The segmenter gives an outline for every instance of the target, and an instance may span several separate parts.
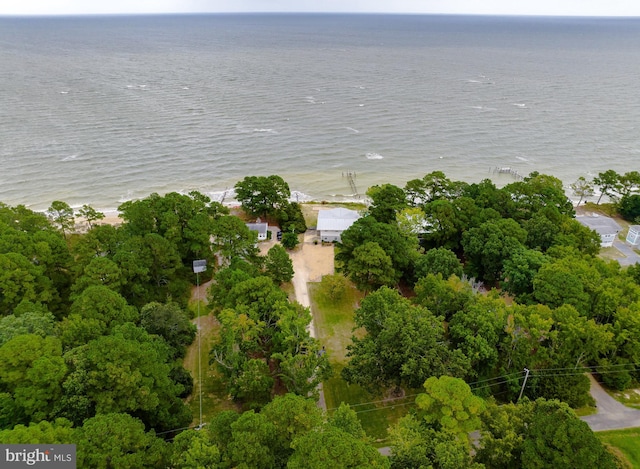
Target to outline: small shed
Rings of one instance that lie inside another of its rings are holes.
[[[636,246],[640,245],[640,225],[630,225],[629,228],[628,233],[626,239],[627,243],[632,244],[630,245]]]
[[[602,216],[577,216],[576,218],[580,223],[597,232],[601,238],[601,247],[611,247],[616,236],[622,229],[620,225],[611,218]]]
[[[252,231],[256,231],[258,234],[258,241],[267,240],[268,223],[247,223],[246,226]]]
[[[340,242],[342,232],[349,228],[354,222],[360,218],[360,214],[356,211],[343,208],[336,208],[334,209],[318,211],[317,229],[323,242]]]

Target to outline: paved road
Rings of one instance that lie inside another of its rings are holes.
[[[594,431],[599,431],[628,428],[640,427],[640,410],[635,410],[624,405],[617,401],[606,392],[595,379],[592,375],[588,375],[591,382],[590,393],[596,401],[596,405],[598,410],[597,414],[581,417],[590,427]]]
[[[613,242],[613,246],[621,252],[626,257],[618,259],[619,263],[624,266],[631,265],[635,264],[640,262],[640,256],[634,251],[632,247],[625,242],[616,237]]]

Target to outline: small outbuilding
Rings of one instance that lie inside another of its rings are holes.
[[[611,218],[603,216],[577,216],[576,219],[582,224],[595,231],[600,235],[601,241],[601,247],[611,247],[616,236],[622,229],[620,225]]]
[[[636,246],[640,245],[640,225],[631,225],[629,228],[628,233],[626,239],[627,243],[632,244],[630,245]]]
[[[258,241],[266,240],[267,238],[268,224],[266,223],[247,223],[246,226],[252,231],[256,231],[258,235]]]
[[[354,222],[360,218],[360,214],[356,211],[343,208],[334,208],[336,209],[324,210],[320,210],[318,214],[317,228],[322,242],[340,242],[342,232],[349,228]]]

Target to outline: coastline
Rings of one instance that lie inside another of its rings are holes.
[[[316,204],[321,205],[330,204],[353,203],[368,204],[369,198],[364,194],[370,186],[358,188],[364,193],[358,195],[354,194],[337,195],[333,194],[327,194],[319,197],[310,195],[313,191],[292,190],[289,201],[307,204]],[[230,208],[237,207],[241,204],[235,199],[233,188],[221,191],[202,192],[214,201],[219,202]],[[98,208],[94,206],[96,210],[104,214],[105,218],[96,222],[96,224],[108,224],[116,226],[124,223],[117,208]],[[517,178],[512,176],[498,173],[488,174],[489,177],[479,177],[477,181],[463,181],[470,183],[478,183],[482,180],[489,179],[498,187],[502,187],[511,183],[520,181],[522,177]],[[562,181],[567,197],[575,207],[580,197],[572,195],[569,183]],[[86,231],[87,227],[86,221],[81,217],[76,217],[76,229],[80,232]],[[597,190],[593,196],[583,199],[583,203],[596,200],[600,196]],[[162,195],[172,192],[177,192],[181,194],[187,194],[193,190],[179,190],[173,191],[169,190],[165,192],[158,192]],[[37,212],[45,213],[46,209],[32,209],[33,204],[24,204],[29,208]],[[84,204],[74,204],[70,206],[76,211]],[[375,184],[394,184],[393,182],[380,180]],[[151,195],[151,192],[141,197],[128,200],[140,200]],[[460,179],[452,178],[445,172],[446,176],[455,181]],[[404,187],[406,181],[401,184],[397,187]],[[424,177],[416,174],[416,178]],[[124,199],[118,202],[123,203]]]

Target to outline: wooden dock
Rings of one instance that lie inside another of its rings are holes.
[[[355,181],[356,177],[356,175],[355,171],[347,171],[342,173],[344,179],[345,175],[348,181],[348,182],[353,194],[354,194],[356,198],[359,198],[359,196]]]
[[[493,171],[493,174],[499,173],[497,174],[509,174],[514,177],[514,179],[518,180],[522,180],[524,178],[518,171],[513,169],[510,167],[494,167],[492,173]]]

